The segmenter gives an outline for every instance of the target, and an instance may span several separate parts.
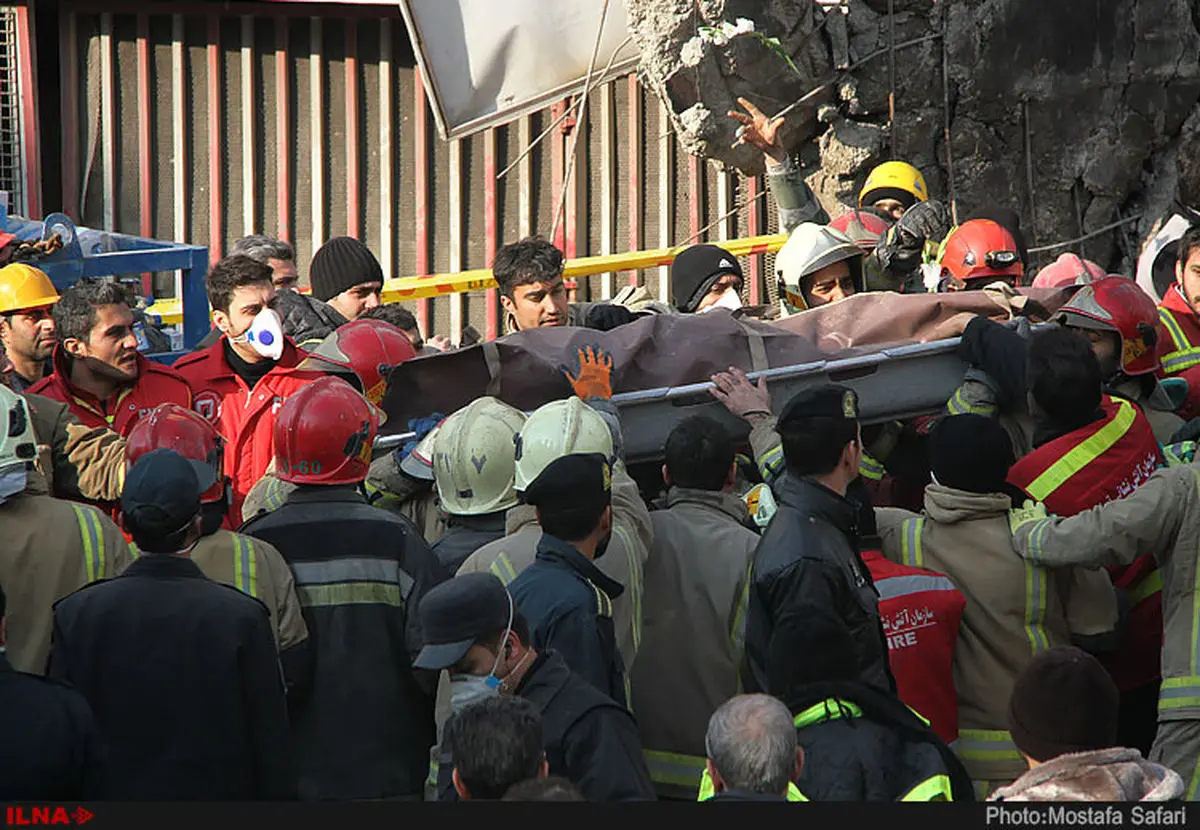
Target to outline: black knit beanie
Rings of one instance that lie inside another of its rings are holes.
[[[693,313],[705,295],[721,275],[730,274],[742,279],[743,273],[737,258],[718,246],[707,244],[698,244],[690,247],[679,253],[672,262],[670,274],[673,306],[683,313]]]
[[[364,243],[351,237],[342,236],[330,239],[315,253],[310,266],[309,273],[313,298],[324,302],[361,283],[384,281],[381,264]]]
[[[1044,762],[1065,754],[1111,748],[1117,744],[1117,720],[1120,698],[1119,692],[1110,676],[1098,660],[1076,646],[1058,646],[1042,652],[1033,658],[1017,678],[1010,698],[1008,721],[1013,741],[1020,750],[1036,761]]]
[[[1004,485],[1013,459],[1010,439],[1002,426],[993,418],[972,414],[945,416],[935,425],[929,437],[930,466],[937,483],[946,487],[979,494],[1004,492]]]

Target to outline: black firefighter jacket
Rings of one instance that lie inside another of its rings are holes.
[[[302,486],[290,493],[282,507],[249,520],[239,531],[275,545],[291,568],[309,634],[314,666],[308,699],[294,704],[292,729],[300,796],[302,800],[379,799],[421,793],[428,766],[429,750],[436,740],[431,689],[423,686],[410,665],[422,646],[416,609],[422,596],[445,577],[418,530],[405,518],[372,506],[351,486]]]
[[[448,514],[445,520],[445,531],[432,545],[432,550],[439,561],[449,574],[455,574],[468,557],[480,548],[505,536],[506,524],[506,511],[476,516],[468,516]]]
[[[628,706],[623,661],[617,649],[611,602],[625,590],[570,544],[543,532],[539,542],[534,563],[524,570],[509,586],[512,597],[528,624],[533,646],[537,649],[554,649],[562,655],[571,670],[623,706]]]
[[[120,576],[93,583],[56,602],[49,676],[71,683],[86,698],[105,740],[109,757],[108,797],[113,800],[283,800],[295,797],[295,781],[288,751],[288,724],[283,680],[266,605],[237,589],[208,579],[194,563],[183,557],[147,554],[132,562]]]
[[[878,611],[878,595],[868,571],[857,553],[856,505],[815,481],[787,474],[774,487],[779,506],[757,547],[752,567],[742,679],[744,691],[765,693],[768,687],[766,657],[774,625],[784,612],[804,606],[816,606],[843,620],[856,644],[860,680],[882,689],[896,691]]]
[[[536,705],[542,719],[543,741],[550,775],[565,777],[576,785],[587,801],[598,802],[656,800],[655,790],[644,759],[635,721],[630,712],[569,669],[562,656],[553,650],[540,652],[515,691],[516,695]],[[438,769],[438,800],[455,801],[457,797],[452,781],[453,758],[443,750]]]
[[[92,801],[105,799],[106,773],[103,740],[90,709],[82,696],[59,681],[13,670],[4,654],[0,653],[0,762],[0,801]]]

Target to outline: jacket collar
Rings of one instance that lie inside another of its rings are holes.
[[[79,402],[101,415],[105,414],[104,403],[91,393],[72,384],[70,372],[71,360],[60,343],[55,347],[52,357],[53,374],[49,383],[58,383],[65,392]],[[139,352],[136,356],[137,366],[137,375],[133,380],[118,387],[109,402],[114,404],[119,401],[124,394],[132,389],[148,371],[149,360]],[[111,410],[107,415],[112,415]]]
[[[857,509],[856,505],[810,477],[800,477],[786,472],[775,487],[780,504],[823,519],[849,535],[855,535],[857,531]]]
[[[716,491],[710,491],[674,486],[668,491],[665,503],[667,509],[683,504],[697,505],[722,514],[744,526],[751,527],[752,523],[746,504],[742,499],[731,493]]]
[[[513,693],[518,696],[527,697],[535,690],[541,688],[561,688],[570,676],[570,670],[561,654],[552,649],[539,650],[532,665],[523,677]]]
[[[306,357],[307,353],[299,349],[291,338],[285,335],[282,353],[280,358],[265,377],[271,377],[295,372],[300,362]],[[224,344],[228,339],[228,335],[223,334],[216,342],[205,350],[208,358],[214,361],[216,370],[211,377],[214,380],[237,377],[224,355]],[[314,377],[321,373],[313,372]]]
[[[506,511],[502,511],[479,515],[467,515],[447,514],[446,524],[447,528],[458,527],[468,530],[488,532],[506,532]]]
[[[543,531],[536,553],[537,560],[559,567],[568,569],[583,577],[605,592],[611,599],[615,599],[623,593],[624,587],[598,569],[594,563],[578,551],[574,546]]]
[[[288,494],[287,503],[319,503],[342,502],[367,504],[366,499],[358,489],[357,485],[300,485]]]
[[[537,524],[536,508],[530,505],[520,504],[508,510],[505,517],[505,535],[512,535],[529,526]]]
[[[204,573],[194,561],[187,557],[147,553],[143,552],[126,567],[122,575],[134,575],[156,577],[175,577],[205,579]]]
[[[1174,313],[1185,315],[1198,316],[1195,310],[1187,300],[1180,289],[1179,282],[1174,282],[1164,295],[1161,304],[1170,311]]]

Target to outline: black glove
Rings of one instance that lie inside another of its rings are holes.
[[[957,350],[958,356],[972,366],[986,373],[998,383],[997,403],[1002,412],[1022,411],[1026,394],[1025,366],[1027,351],[1027,343],[1017,331],[983,316],[976,316],[965,327]]]
[[[608,303],[600,303],[589,308],[584,317],[584,327],[601,331],[607,331],[634,321],[636,316],[626,307]]]
[[[917,269],[922,263],[922,255],[927,241],[940,242],[949,233],[952,222],[951,213],[944,203],[936,201],[918,202],[907,210],[895,226],[890,229],[876,247],[876,257],[884,269],[898,275],[907,274]]]
[[[1200,416],[1189,421],[1179,428],[1171,437],[1167,444],[1174,444],[1200,440]]]

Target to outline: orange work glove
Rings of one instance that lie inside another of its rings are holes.
[[[613,360],[611,355],[596,345],[578,348],[573,371],[564,365],[560,369],[571,384],[576,395],[584,400],[591,398],[612,399],[611,379]]]

